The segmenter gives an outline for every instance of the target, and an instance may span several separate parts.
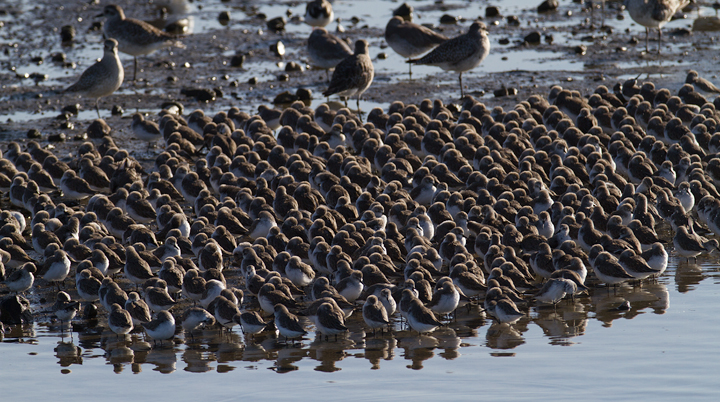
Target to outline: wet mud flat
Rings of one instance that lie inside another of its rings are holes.
[[[693,20],[712,11],[709,5],[684,14],[685,18],[666,25],[662,53],[658,57],[656,33],[651,37],[651,53],[644,53],[644,29],[633,24],[618,2],[607,3],[604,28],[600,26],[598,9],[592,15],[584,5],[563,1],[556,12],[538,13],[535,5],[500,5],[491,3],[416,2],[415,21],[432,25],[449,37],[464,32],[472,18],[481,17],[490,30],[491,54],[480,67],[464,75],[465,91],[491,106],[511,106],[535,93],[546,94],[552,84],[589,94],[599,83],[610,87],[631,77],[651,80],[658,86],[677,91],[691,67],[712,80],[718,47],[716,32],[691,32]],[[194,33],[181,37],[186,49],[164,49],[139,59],[138,81],[132,82],[133,58],[121,54],[127,77],[120,90],[101,101],[102,115],[126,148],[133,142],[124,142],[132,112],[139,111],[153,115],[172,101],[183,105],[185,114],[199,107],[209,114],[235,106],[252,113],[261,104],[271,104],[280,92],[296,93],[299,88],[311,90],[313,106],[323,101],[321,93],[326,87],[324,71],[308,69],[305,45],[311,28],[300,21],[303,5],[297,2],[254,2],[250,5],[206,0],[188,3],[189,14],[194,22]],[[6,2],[0,9],[2,53],[0,60],[0,141],[22,140],[32,128],[40,131],[42,141],[62,133],[68,141],[80,139],[95,116],[93,100],[60,93],[102,54],[101,14],[103,3],[72,1],[61,4],[47,0],[32,3]],[[359,12],[343,16],[344,1],[334,6],[346,31],[339,35],[349,40],[368,39],[376,73],[374,83],[366,93],[360,108],[367,111],[376,106],[386,108],[394,100],[418,104],[423,98],[440,99],[447,103],[460,102],[456,74],[431,67],[416,67],[414,80],[407,79],[407,66],[383,41],[384,26],[398,2],[359,2],[359,6],[386,6],[372,15]],[[156,6],[119,1],[128,16],[152,21],[159,15]],[[287,22],[285,31],[271,32],[267,20],[283,16]],[[457,25],[439,23],[438,15],[465,16]],[[61,35],[65,26],[74,27],[74,40],[62,44]],[[499,6],[500,16],[486,17],[488,6]],[[286,51],[281,57],[272,48],[279,40]],[[284,71],[291,62],[298,63],[303,71]],[[230,17],[224,26],[218,18],[225,11]],[[510,95],[495,98],[496,91]]]

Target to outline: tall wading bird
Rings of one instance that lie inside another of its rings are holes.
[[[385,39],[389,46],[398,54],[407,59],[419,56],[433,49],[448,40],[445,36],[438,33],[426,27],[405,20],[401,17],[395,16],[386,24],[385,35]],[[409,76],[412,77],[412,64],[409,64]]]
[[[411,59],[407,61],[408,63],[425,65],[430,65],[439,67],[446,71],[452,71],[459,72],[459,80],[462,98],[464,95],[462,80],[462,73],[475,68],[486,58],[490,50],[490,42],[487,34],[487,30],[484,23],[475,21],[470,27],[468,32],[444,42],[428,54],[418,59]]]
[[[118,44],[118,50],[122,52],[133,56],[134,60],[134,68],[133,81],[135,81],[137,72],[137,56],[146,55],[163,48],[172,46],[180,48],[185,47],[175,36],[167,33],[143,21],[126,17],[121,7],[112,4],[105,6],[102,14],[96,17],[106,17],[103,29],[105,36],[117,40]]]
[[[84,71],[76,83],[65,89],[64,92],[75,92],[95,99],[96,111],[100,119],[99,107],[98,103],[100,98],[110,95],[116,91],[121,85],[124,79],[124,71],[118,56],[118,42],[114,39],[107,39],[104,43],[104,49],[103,58]]]
[[[329,87],[323,94],[326,98],[334,94],[338,94],[346,99],[357,94],[357,106],[359,110],[359,101],[361,96],[370,86],[374,77],[374,68],[369,55],[368,44],[367,40],[358,40],[355,44],[355,50],[353,55],[348,57],[343,60],[335,67]]]
[[[329,82],[329,75],[328,70],[333,68],[345,59],[353,55],[353,52],[345,41],[330,33],[325,28],[318,28],[313,30],[308,39],[307,48],[309,56],[310,64],[316,67],[326,70],[326,76]]]
[[[632,19],[639,24],[644,26],[646,31],[646,52],[649,52],[649,32],[650,28],[657,28],[658,32],[658,53],[659,55],[662,42],[662,28],[666,23],[670,21],[674,14],[688,5],[691,0],[625,0],[625,5]]]

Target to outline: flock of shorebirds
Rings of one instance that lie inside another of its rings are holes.
[[[679,257],[692,258],[718,250],[718,241],[701,236],[702,232],[720,234],[720,111],[720,101],[709,102],[701,92],[720,93],[712,83],[691,70],[678,94],[630,79],[610,89],[600,85],[589,98],[554,85],[546,98],[536,94],[507,111],[465,96],[457,107],[428,99],[416,105],[394,101],[386,111],[375,107],[364,122],[349,109],[331,110],[326,103],[313,110],[298,101],[283,111],[264,107],[254,116],[233,107],[210,118],[198,109],[185,118],[172,110],[161,111],[159,125],[136,113],[130,126],[135,138],[166,144],[149,171],[115,143],[109,126],[99,118],[88,129],[92,142],[81,143],[71,158],[63,159],[32,140],[24,146],[12,141],[0,158],[0,186],[8,196],[9,208],[0,212],[0,265],[5,303],[14,303],[21,311],[30,305],[23,295],[42,287],[59,287],[52,311],[61,322],[72,322],[84,301],[83,317],[95,315],[98,302],[106,312],[108,328],[120,336],[141,326],[150,338],[162,341],[176,336],[176,318],[188,334],[202,326],[240,327],[248,335],[274,328],[287,340],[304,336],[309,328],[304,316],[326,337],[346,333],[345,319],[357,309],[372,332],[387,328],[397,313],[416,332],[434,331],[461,305],[478,302],[497,321],[510,324],[525,316],[528,304],[553,304],[596,286],[653,280],[668,266],[667,240],[655,231],[662,224],[672,228],[672,248]],[[122,39],[106,39],[105,56],[115,64]],[[127,21],[118,6],[105,6],[108,21]],[[473,24],[467,37],[487,38],[480,24]],[[367,56],[367,42],[358,41],[355,54],[345,58]],[[394,17],[387,27],[406,26],[406,22]],[[417,52],[404,49],[403,57],[417,57]],[[341,70],[336,67],[330,89]],[[74,87],[90,85],[82,78]]]

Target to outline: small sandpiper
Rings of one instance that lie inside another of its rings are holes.
[[[9,290],[18,293],[25,292],[31,288],[35,280],[33,273],[37,272],[34,263],[29,262],[14,271],[6,278],[4,282],[7,286]]]
[[[142,259],[133,246],[126,247],[126,262],[124,266],[124,273],[126,278],[137,285],[141,284],[154,276],[148,263],[143,259]]]
[[[104,49],[103,58],[84,71],[76,83],[65,89],[64,92],[76,92],[96,99],[96,109],[99,119],[99,99],[112,94],[120,87],[124,79],[124,71],[118,55],[118,42],[114,39],[107,39],[104,43]]]
[[[152,144],[163,138],[163,136],[159,129],[157,123],[145,119],[143,115],[139,113],[134,113],[131,128],[133,133],[137,139],[148,142],[148,146],[147,150],[149,150]]]
[[[150,286],[145,289],[145,301],[150,309],[155,312],[162,311],[166,311],[172,308],[176,303],[169,294],[166,287],[160,287],[165,285],[164,281],[159,280],[161,286]]]
[[[296,338],[301,337],[307,333],[304,329],[299,320],[298,317],[288,311],[287,307],[281,304],[277,304],[274,308],[275,321],[275,325],[281,335],[285,337],[287,342],[287,338]]]
[[[619,263],[616,257],[605,251],[601,251],[592,263],[592,267],[599,280],[609,285],[613,285],[635,279],[635,277],[627,273]]]
[[[92,189],[87,181],[81,178],[72,170],[66,170],[61,179],[60,186],[64,196],[70,199],[77,200],[90,197],[97,193]]]
[[[147,335],[155,341],[160,340],[162,345],[163,340],[171,339],[174,335],[175,331],[175,320],[172,314],[167,311],[160,311],[155,314],[155,319],[144,325],[143,326]]]
[[[183,315],[182,320],[182,325],[184,330],[192,335],[192,331],[201,327],[209,326],[215,323],[215,320],[212,314],[211,314],[204,309],[200,307],[192,307],[187,309]]]
[[[101,286],[98,290],[98,294],[102,305],[107,311],[111,311],[113,303],[123,307],[128,299],[126,292],[121,289],[118,284],[113,281],[112,278],[104,278],[102,282]]]
[[[337,335],[345,332],[349,329],[345,325],[345,317],[342,309],[336,308],[331,303],[325,302],[318,307],[317,312],[316,326],[320,333],[326,336],[334,335],[337,340]]]
[[[363,319],[368,326],[373,329],[373,335],[376,329],[386,327],[390,324],[388,313],[385,307],[375,295],[369,295],[367,298],[363,306]],[[390,291],[387,289],[383,289],[385,290]]]
[[[369,54],[368,43],[366,40],[358,40],[355,44],[355,50],[353,55],[346,58],[336,66],[329,86],[323,95],[327,97],[334,94],[338,94],[342,97],[347,98],[357,94],[357,106],[359,110],[359,101],[361,96],[370,86],[374,77],[374,68]]]
[[[656,276],[660,276],[666,270],[668,262],[669,256],[665,248],[661,242],[657,242],[652,245],[650,249],[642,253],[642,256],[650,267],[658,272]]]
[[[129,311],[131,318],[132,316],[133,325],[136,326],[150,322],[152,318],[148,305],[142,300],[137,292],[129,292],[128,299],[125,303],[125,310]]]
[[[395,312],[397,308],[397,304],[394,298],[393,298],[391,290],[386,288],[381,290],[378,299],[383,305],[387,311],[388,317],[391,317]]]
[[[247,334],[255,335],[263,331],[266,327],[268,323],[263,320],[259,313],[252,311],[245,311],[238,315],[234,318],[235,322],[241,325],[243,332]]]
[[[490,300],[487,307],[488,311],[501,323],[513,323],[519,320],[525,316],[525,314],[519,310],[516,304],[511,300],[505,296],[504,296],[497,300]]]
[[[146,55],[163,48],[172,46],[180,48],[186,47],[173,36],[143,21],[125,17],[124,13],[121,7],[113,4],[105,6],[103,13],[97,17],[106,17],[106,22],[104,23],[103,30],[106,37],[116,40],[118,51],[134,56],[134,69],[133,82],[136,78],[137,68],[137,56]]]
[[[422,304],[422,302],[417,298],[413,298],[409,301],[410,304],[407,311],[406,316],[409,326],[414,330],[420,333],[428,332],[432,332],[438,327],[442,325],[436,318],[433,312]]]
[[[567,295],[573,295],[577,290],[577,284],[571,280],[563,278],[551,278],[545,283],[541,289],[535,296],[536,300],[543,303],[547,303],[555,305]]]
[[[334,18],[334,14],[331,3],[326,0],[314,0],[307,3],[304,17],[305,23],[313,27],[326,27]]]
[[[128,311],[124,310],[119,304],[116,303],[111,306],[111,311],[108,317],[108,325],[111,330],[118,335],[123,335],[129,333],[133,328],[133,322],[131,317]]]
[[[70,271],[71,263],[66,252],[62,250],[57,250],[51,257],[47,259],[44,265],[48,268],[43,277],[43,279],[49,282],[59,282],[58,286],[63,283]]]
[[[90,270],[83,270],[79,273],[79,277],[76,280],[76,287],[78,294],[83,301],[91,302],[96,301],[100,299],[98,292],[102,284],[100,280],[92,275]]]
[[[673,244],[678,255],[687,259],[694,258],[695,260],[697,256],[708,250],[701,238],[696,233],[689,231],[686,226],[679,226],[673,240]]]
[[[309,285],[315,277],[315,272],[311,266],[305,263],[297,256],[293,256],[289,260],[285,269],[286,275],[292,282],[297,287],[303,288]]]
[[[481,22],[476,21],[471,26],[467,33],[451,39],[441,44],[428,54],[418,59],[411,59],[407,61],[408,63],[438,66],[444,70],[454,71],[459,73],[459,80],[461,92],[461,99],[464,95],[462,83],[462,73],[475,68],[486,58],[490,50],[490,42],[487,33],[486,26]]]
[[[233,301],[223,296],[217,296],[213,302],[214,304],[214,309],[213,313],[217,323],[231,331],[233,326],[237,325],[237,323],[234,319],[235,316],[240,314],[238,307]]]
[[[451,314],[458,306],[460,299],[460,294],[459,292],[450,278],[447,278],[438,289],[436,289],[432,296],[432,299],[428,305],[431,311],[437,314],[444,315]]]
[[[65,329],[63,325],[66,322],[71,322],[75,316],[78,310],[79,303],[76,301],[72,301],[70,295],[62,291],[57,293],[56,301],[52,308],[52,309],[56,316],[61,322],[61,331]]]

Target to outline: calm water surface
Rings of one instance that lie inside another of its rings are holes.
[[[326,341],[312,332],[300,342],[289,346],[268,331],[253,339],[245,338],[237,329],[231,334],[210,330],[198,331],[192,340],[178,333],[174,345],[146,343],[139,332],[120,340],[100,322],[96,326],[76,320],[72,338],[47,318],[33,325],[8,328],[0,347],[0,373],[5,401],[47,396],[59,391],[60,400],[86,399],[90,383],[93,390],[118,390],[102,397],[108,400],[127,400],[126,385],[142,392],[143,400],[153,396],[182,401],[201,390],[211,400],[256,396],[265,399],[285,399],[287,393],[273,391],[278,385],[301,398],[312,398],[326,392],[329,400],[338,399],[347,392],[378,400],[402,396],[441,396],[452,389],[454,399],[492,398],[574,400],[580,398],[611,399],[677,400],[681,398],[708,398],[720,393],[715,376],[719,356],[716,349],[719,263],[713,256],[691,264],[673,258],[664,276],[655,283],[645,283],[640,287],[624,286],[615,290],[594,288],[589,296],[561,302],[555,310],[550,306],[530,307],[529,316],[512,325],[494,323],[476,307],[461,310],[456,321],[430,334],[418,336],[396,322],[392,334],[365,333],[359,311],[348,320],[352,335]],[[629,311],[616,310],[626,299],[632,305]],[[164,387],[156,387],[162,376]]]

